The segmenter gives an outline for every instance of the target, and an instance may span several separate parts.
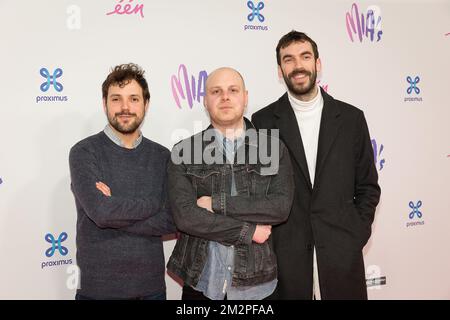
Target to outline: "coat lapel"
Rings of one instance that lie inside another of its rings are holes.
[[[309,174],[304,148],[302,141],[300,132],[295,114],[289,101],[287,93],[286,92],[279,100],[274,112],[277,118],[276,125],[280,132],[280,139],[285,143],[291,154],[299,166],[303,175],[306,180],[310,190],[312,190],[312,186]]]
[[[324,104],[321,118],[321,122],[320,126],[318,147],[316,167],[315,177],[315,181],[319,181],[321,170],[323,167],[327,156],[337,136],[340,126],[341,126],[340,111],[333,98],[329,95],[321,88]]]

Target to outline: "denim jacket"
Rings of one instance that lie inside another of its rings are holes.
[[[261,142],[269,136],[258,133],[255,139],[246,139],[239,149],[233,165],[224,163],[213,163],[206,161],[204,155],[210,152],[215,156],[214,143],[205,138],[212,126],[200,133],[182,141],[174,146],[168,168],[169,196],[175,222],[180,234],[167,266],[168,270],[183,280],[186,285],[196,286],[205,265],[207,257],[209,240],[235,247],[234,271],[232,277],[232,286],[251,286],[274,280],[277,276],[277,263],[272,244],[271,238],[260,244],[251,241],[257,224],[277,225],[287,220],[292,205],[294,190],[293,172],[288,150],[280,140],[271,136],[270,142],[265,145],[272,156],[278,156],[278,163],[263,161],[259,154]],[[202,196],[211,196],[213,213],[197,205],[197,199]],[[231,176],[233,171],[237,195],[232,197],[230,193]],[[247,131],[255,129],[249,120],[245,119]]]

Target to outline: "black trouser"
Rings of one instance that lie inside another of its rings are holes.
[[[207,297],[201,292],[194,289],[190,286],[185,285],[182,289],[182,300],[212,300]],[[225,295],[224,300],[227,300],[227,295]]]
[[[194,289],[190,286],[186,285],[184,285],[182,289],[182,300],[212,300],[207,297],[201,292]]]

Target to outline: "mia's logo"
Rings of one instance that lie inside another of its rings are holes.
[[[263,1],[253,1],[249,0],[251,1],[246,1],[247,10],[248,9],[252,11],[246,15],[247,19],[248,22],[253,24],[249,24],[244,25],[244,30],[256,30],[267,31],[269,26],[265,26],[259,25],[260,24],[264,22],[266,19],[264,15],[260,12],[265,8],[265,5]],[[257,23],[258,25],[252,25]]]
[[[64,256],[68,254],[68,249],[61,244],[66,240],[67,240],[68,236],[66,232],[62,232],[56,240],[55,239],[53,235],[49,233],[45,235],[45,240],[50,243],[51,243],[51,247],[49,248],[45,251],[45,255],[48,257],[52,257],[57,249],[61,255]]]
[[[0,180],[0,185],[3,184],[3,181],[1,177]]]
[[[407,222],[406,226],[408,227],[413,226],[424,225],[425,223],[426,222],[419,220],[421,219],[423,215],[421,210],[419,210],[422,206],[422,202],[423,201],[419,200],[415,203],[414,201],[410,201],[409,204],[409,208],[413,210],[411,211],[410,211],[408,216],[410,220],[418,220],[420,221]]]
[[[371,141],[374,154],[374,161],[375,165],[380,172],[384,167],[385,161],[385,160],[382,155],[383,149],[384,149],[384,145],[382,144],[378,145],[376,139],[372,139]]]
[[[346,13],[346,26],[348,35],[351,41],[354,42],[354,35],[358,36],[359,42],[363,42],[363,35],[372,42],[377,41],[375,42],[379,42],[383,33],[381,23],[381,9],[377,6],[369,6],[366,11],[366,14],[362,13],[360,16],[358,5],[354,2],[350,11]]]
[[[47,68],[41,68],[40,71],[41,76],[45,78],[46,80],[45,82],[41,84],[40,89],[43,93],[44,92],[48,91],[51,86],[58,92],[61,92],[63,89],[63,85],[57,81],[57,78],[61,77],[63,73],[62,69],[60,68],[56,68],[53,73],[54,74],[50,74]]]
[[[417,101],[420,102],[422,101],[422,97],[416,95],[419,95],[421,91],[418,85],[420,81],[420,77],[415,75],[414,79],[410,76],[406,76],[406,81],[408,84],[406,91],[406,92],[409,96],[404,98],[405,102],[409,101],[413,102]],[[413,95],[413,97],[410,96]]]
[[[185,65],[181,64],[178,69],[178,75],[172,75],[171,80],[171,84],[173,96],[178,107],[181,109],[181,103],[180,98],[184,100],[187,99],[189,107],[192,109],[195,99],[199,104],[201,98],[205,96],[205,88],[207,73],[205,70],[200,71],[198,75],[197,82],[193,75],[189,80],[187,69]]]

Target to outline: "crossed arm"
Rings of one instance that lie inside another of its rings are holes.
[[[158,236],[175,232],[175,228],[167,201],[167,191],[164,185],[163,195],[156,195],[142,199],[134,199],[113,195],[110,189],[102,180],[102,176],[95,156],[91,151],[79,146],[75,146],[70,153],[69,160],[71,176],[71,186],[75,197],[86,213],[89,218],[100,228],[112,228],[141,235],[150,236]]]
[[[270,225],[263,225],[257,224],[256,227],[255,231],[253,235],[252,240],[253,241],[260,244],[265,242],[269,237],[271,233],[272,226]],[[214,213],[214,212],[212,208],[212,198],[208,196],[203,196],[197,199],[197,204],[200,208],[204,208],[205,209],[209,212]]]
[[[232,245],[240,242],[249,243],[253,241],[259,243],[265,242],[270,235],[271,225],[280,223],[286,220],[289,214],[292,203],[294,186],[292,168],[287,149],[283,148],[282,156],[278,172],[272,180],[268,194],[264,197],[248,197],[223,195],[216,197],[205,196],[198,199],[191,181],[185,174],[186,168],[184,164],[175,164],[170,161],[168,167],[171,202],[175,222],[178,228],[185,233],[206,239],[219,242],[228,245]],[[216,210],[216,206],[225,208],[226,214],[213,214]]]

